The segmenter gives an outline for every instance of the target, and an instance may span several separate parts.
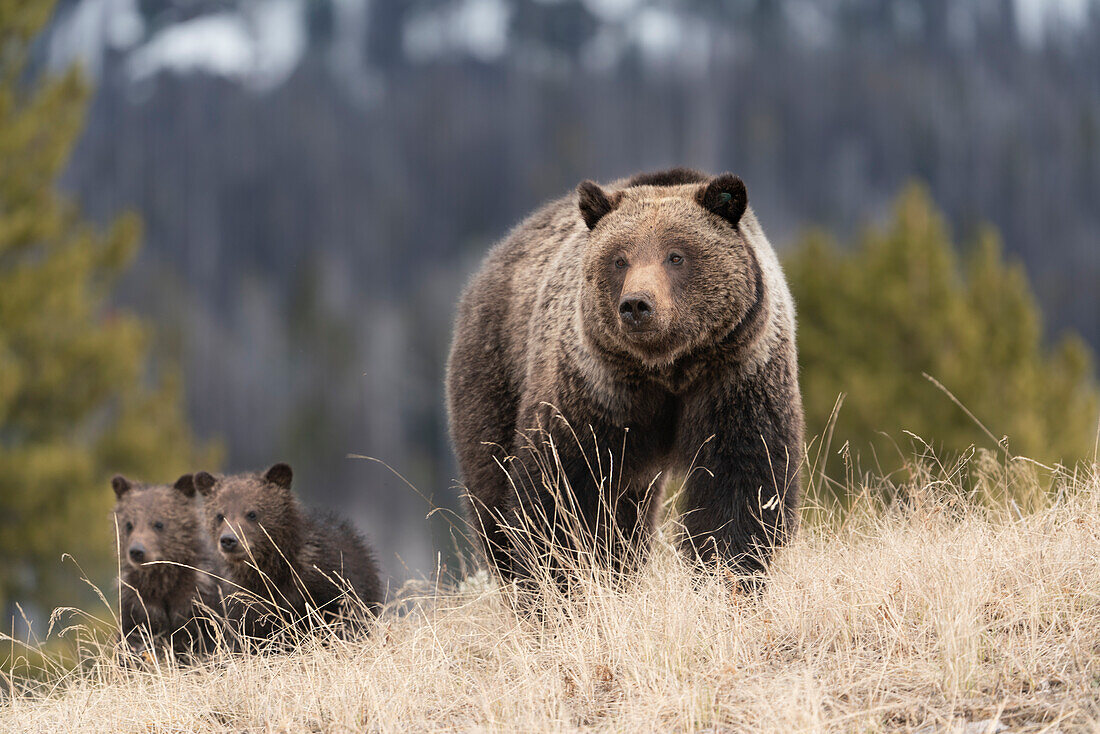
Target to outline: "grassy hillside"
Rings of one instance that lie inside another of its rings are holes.
[[[980,455],[966,464],[941,465],[933,461],[910,467],[909,481],[887,487],[888,507],[880,490],[855,479],[850,488],[859,498],[845,519],[829,518],[828,507],[810,514],[795,542],[778,555],[769,585],[756,597],[733,591],[721,573],[700,579],[680,561],[670,540],[675,527],[666,521],[654,559],[640,577],[616,590],[592,583],[570,600],[546,588],[540,615],[516,614],[501,591],[477,576],[450,590],[425,585],[403,589],[367,640],[305,644],[294,653],[247,656],[221,655],[197,667],[126,670],[102,657],[72,674],[17,694],[0,706],[0,730],[157,732],[166,731],[429,731],[450,730],[763,731],[1004,731],[1100,731],[1100,477],[1095,470],[1049,473],[1029,463]]]

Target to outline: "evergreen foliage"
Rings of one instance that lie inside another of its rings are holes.
[[[975,446],[996,448],[976,419],[1013,455],[1066,464],[1094,458],[1100,403],[1091,354],[1081,338],[1069,333],[1051,346],[1042,332],[1042,317],[1021,264],[1005,260],[997,234],[985,227],[960,257],[925,188],[913,184],[897,199],[892,220],[883,228],[868,229],[851,248],[841,247],[819,231],[808,234],[786,261],[786,271],[798,306],[800,363],[809,437],[824,434],[838,396],[845,395],[831,440],[834,465],[838,448],[846,444],[864,469],[892,470],[910,453],[907,432],[950,454]],[[925,375],[941,383],[974,417],[969,415]]]
[[[51,3],[34,0],[0,0],[0,613],[10,617],[12,602],[32,602],[47,610],[52,603],[71,602],[78,571],[62,562],[62,553],[70,554],[97,584],[108,579],[115,555],[109,511],[114,499],[107,479],[117,471],[153,481],[166,481],[216,457],[194,441],[182,412],[180,384],[168,366],[160,379],[152,377],[147,328],[137,316],[110,308],[110,287],[136,254],[140,226],[135,216],[122,216],[103,232],[81,218],[80,213],[54,186],[81,128],[88,95],[77,69],[59,77],[30,81],[26,66],[31,41],[50,15]]]

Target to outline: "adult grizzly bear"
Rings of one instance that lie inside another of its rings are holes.
[[[800,492],[798,470],[803,448],[803,416],[797,372],[793,302],[775,254],[750,207],[742,179],[727,173],[711,178],[692,170],[675,169],[616,182],[605,189],[590,181],[532,214],[491,251],[462,296],[448,368],[447,387],[450,426],[474,522],[492,562],[506,578],[525,577],[548,565],[550,539],[562,550],[605,557],[618,569],[645,553],[663,480],[671,471],[687,474],[682,504],[687,552],[705,562],[724,559],[748,575],[763,571],[772,550],[795,530]]]

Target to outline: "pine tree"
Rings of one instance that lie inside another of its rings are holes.
[[[49,18],[52,3],[35,0],[0,0],[0,612],[9,615],[11,602],[33,602],[47,609],[54,603],[72,603],[80,585],[76,567],[63,565],[62,554],[69,553],[96,582],[106,582],[114,565],[114,535],[109,513],[113,498],[107,479],[116,471],[157,482],[168,480],[214,456],[196,446],[182,413],[180,383],[168,367],[160,380],[151,373],[148,330],[136,316],[110,308],[110,287],[135,256],[140,228],[135,216],[123,216],[104,232],[82,219],[79,210],[56,191],[55,184],[81,128],[88,94],[76,69],[58,78],[30,79],[26,67],[31,41]]]
[[[853,248],[842,248],[821,233],[810,233],[786,261],[787,272],[798,308],[800,361],[809,436],[822,435],[839,394],[845,395],[832,440],[833,450],[847,442],[864,469],[891,471],[910,448],[909,431],[941,452],[955,455],[972,445],[997,449],[979,421],[1014,455],[1067,464],[1093,458],[1100,413],[1100,401],[1091,354],[1081,338],[1069,333],[1051,348],[1043,336],[1041,315],[1022,265],[1005,261],[998,238],[990,228],[982,230],[960,258],[925,188],[913,185],[898,198],[892,222],[884,229],[869,229]],[[924,375],[939,381],[973,414],[972,418]]]

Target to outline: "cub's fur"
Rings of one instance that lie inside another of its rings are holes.
[[[279,463],[262,472],[216,477],[203,471],[195,475],[195,485],[206,498],[205,507],[208,534],[226,566],[228,610],[231,620],[248,638],[269,639],[289,622],[300,629],[308,629],[321,621],[328,623],[358,622],[362,606],[375,613],[383,601],[383,591],[375,558],[357,532],[347,523],[325,515],[306,513],[291,490],[292,472],[290,465]]]
[[[724,559],[750,575],[762,571],[773,549],[795,530],[800,492],[798,470],[803,448],[803,415],[797,373],[793,303],[775,254],[748,203],[744,183],[730,173],[712,178],[686,168],[639,175],[604,188],[590,181],[532,214],[491,251],[461,297],[448,367],[447,386],[451,433],[470,502],[470,514],[496,567],[509,577],[531,573],[530,559],[545,558],[549,539],[582,553],[595,552],[618,567],[645,552],[663,479],[671,473],[687,474],[682,503],[686,550],[704,561]],[[566,511],[579,515],[580,531],[548,527]],[[517,543],[503,527],[522,528],[525,539]]]
[[[122,636],[134,651],[144,650],[148,642],[171,647],[178,653],[208,650],[216,635],[216,626],[211,619],[221,610],[216,577],[220,572],[204,532],[192,475],[182,475],[173,485],[146,485],[132,482],[119,474],[111,481],[117,500],[114,512],[122,568],[120,582]]]

